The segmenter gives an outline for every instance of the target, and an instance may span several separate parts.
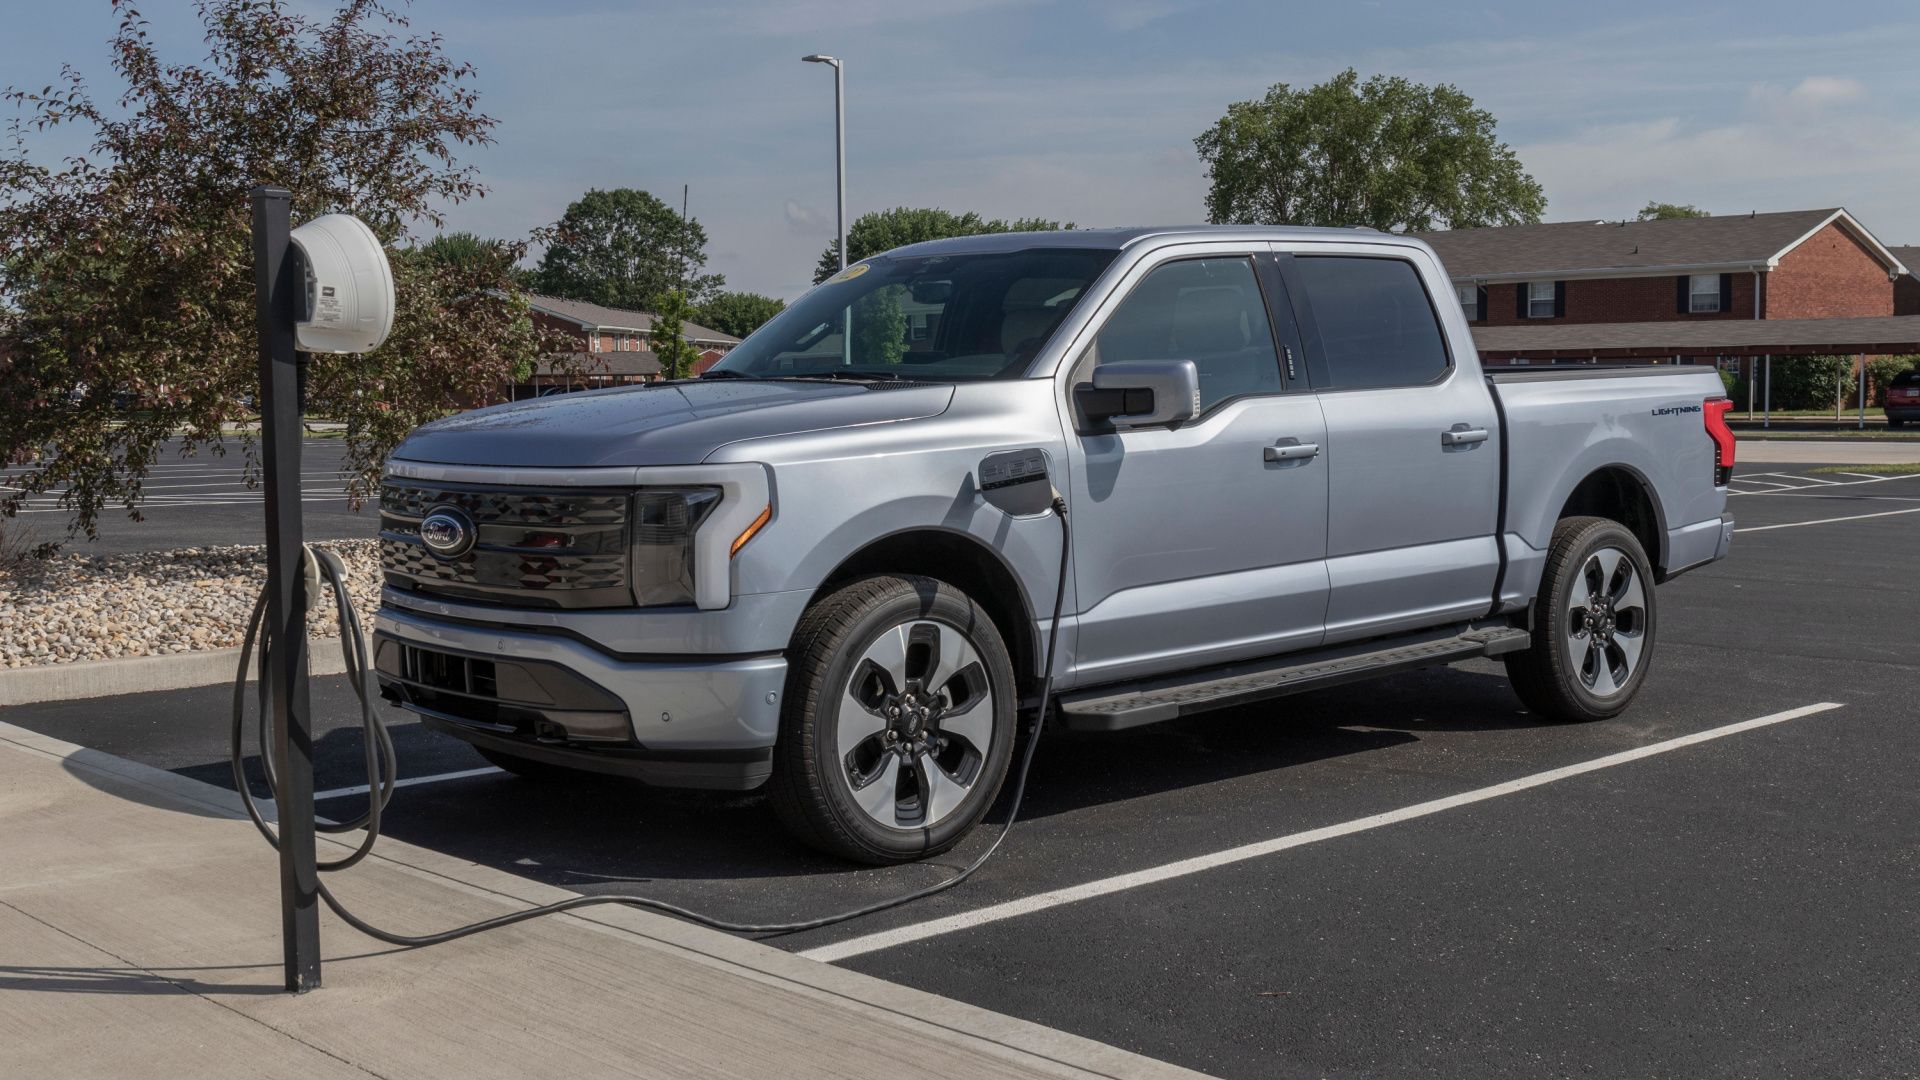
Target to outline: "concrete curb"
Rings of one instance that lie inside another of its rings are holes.
[[[768,945],[638,909],[609,906],[551,916],[643,947],[665,951],[729,974],[834,1003],[839,1008],[930,1028],[1037,1074],[1072,1080],[1204,1080],[1207,1075],[1056,1029],[784,951]],[[245,820],[237,793],[192,778],[0,722],[0,745],[53,758],[71,770],[89,772],[144,791],[156,800],[214,816]],[[572,898],[579,894],[385,836],[368,859],[512,909]],[[321,857],[348,852],[351,847],[322,835]],[[338,935],[349,929],[331,918],[324,933]],[[269,803],[264,816],[271,822],[278,817]]]
[[[0,707],[207,686],[231,682],[236,674],[240,651],[237,647],[205,651],[0,669]],[[314,638],[309,640],[309,672],[316,676],[344,673],[345,668],[338,638]]]

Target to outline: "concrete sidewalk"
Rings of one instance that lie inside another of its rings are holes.
[[[1088,1040],[641,911],[610,907],[543,919],[428,949],[398,952],[362,937],[323,911],[324,988],[297,998],[280,990],[276,859],[223,789],[0,723],[0,1075],[80,1077],[708,1077],[1189,1077],[1199,1075]],[[425,932],[572,894],[400,842],[384,839],[374,857],[328,881],[358,915],[401,932]]]
[[[1836,439],[1788,438],[1766,439],[1748,431],[1738,437],[1735,460],[1742,463],[1795,464],[1904,464],[1920,462],[1920,440],[1861,441]]]

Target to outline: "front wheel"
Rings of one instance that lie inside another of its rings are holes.
[[[1532,712],[1547,720],[1586,721],[1613,717],[1627,708],[1643,682],[1652,657],[1657,623],[1652,568],[1636,536],[1617,521],[1593,517],[1573,517],[1557,523],[1538,595],[1531,646],[1505,658],[1513,688]]]
[[[789,669],[770,791],[773,806],[788,830],[811,846],[849,859],[876,864],[905,862],[944,852],[964,837],[989,809],[1008,770],[1015,730],[1016,685],[1009,651],[984,611],[951,585],[921,576],[883,575],[855,581],[816,602],[803,617],[788,655]]]

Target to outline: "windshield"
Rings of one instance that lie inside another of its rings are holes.
[[[1044,249],[1008,253],[876,258],[848,268],[811,292],[757,331],[706,374],[710,377],[840,377],[931,380],[982,380],[1018,378],[1116,252],[1108,250]]]

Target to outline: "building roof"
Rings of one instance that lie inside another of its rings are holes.
[[[1622,276],[1772,269],[1781,257],[1828,224],[1834,222],[1857,239],[1893,273],[1901,272],[1903,264],[1842,208],[1831,208],[1773,213],[1644,221],[1582,221],[1412,233],[1432,246],[1455,281],[1489,281],[1579,277]]]
[[[544,360],[540,366],[539,373],[553,375],[568,369],[580,377],[607,376],[659,375],[663,368],[656,355],[650,351],[613,351],[609,352],[579,352],[556,354]]]
[[[1920,267],[1920,246],[1890,246],[1887,250],[1912,274],[1916,273],[1916,267]]]
[[[1920,315],[1814,319],[1724,320],[1498,326],[1475,327],[1473,333],[1477,349],[1484,358],[1608,358],[1685,355],[1692,356],[1868,354],[1878,355],[1920,352]]]
[[[655,316],[646,312],[613,308],[586,302],[530,293],[528,297],[531,308],[557,318],[577,323],[584,329],[598,331],[606,330],[639,333],[651,332]],[[694,343],[729,345],[738,344],[741,339],[691,322],[682,322],[682,335]]]

